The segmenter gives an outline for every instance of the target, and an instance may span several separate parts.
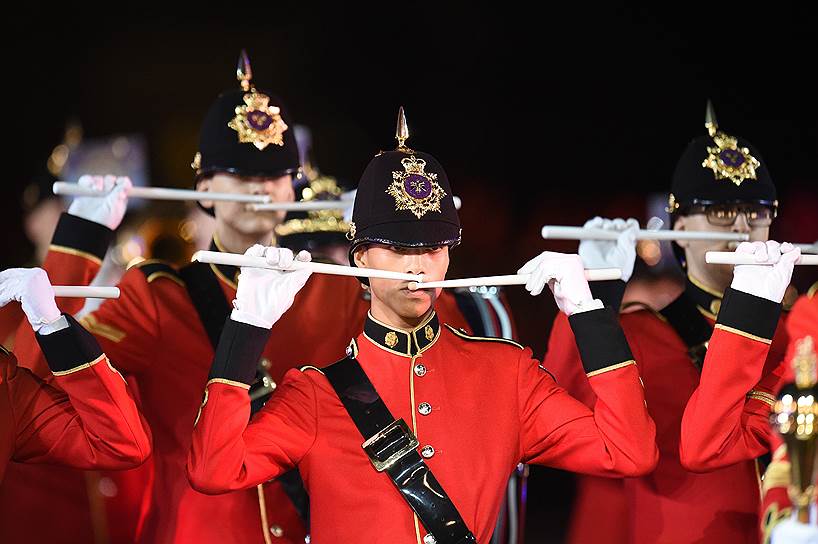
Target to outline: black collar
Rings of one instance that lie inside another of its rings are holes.
[[[379,347],[392,353],[406,357],[412,357],[421,353],[433,345],[440,335],[440,325],[436,314],[433,310],[428,317],[416,328],[408,331],[392,327],[381,322],[372,317],[371,313],[368,313],[364,328],[364,336]]]
[[[694,278],[688,275],[686,282],[685,294],[693,300],[700,311],[707,317],[716,320],[719,312],[723,296],[723,293],[708,287]]]
[[[235,289],[237,288],[238,278],[240,268],[235,266],[219,264],[210,264],[211,268],[217,277]],[[209,248],[210,251],[219,252],[225,252],[214,235]]]

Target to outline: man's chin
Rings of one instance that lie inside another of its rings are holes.
[[[418,319],[426,315],[432,306],[432,304],[428,297],[416,300],[406,301],[400,305],[399,315],[406,319]]]

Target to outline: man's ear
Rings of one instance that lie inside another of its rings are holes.
[[[205,178],[200,180],[196,184],[196,190],[203,192],[210,192],[212,189],[212,178]],[[203,200],[199,201],[202,207],[208,209],[212,209],[214,205],[213,201]]]
[[[678,231],[686,231],[686,216],[680,216],[675,219],[673,226],[673,230]],[[678,240],[674,242],[676,242],[680,247],[684,249],[689,247],[690,242],[687,240]]]
[[[367,245],[360,245],[353,253],[353,258],[355,265],[361,268],[368,268],[367,263]]]

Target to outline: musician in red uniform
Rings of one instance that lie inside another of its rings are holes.
[[[9,463],[50,463],[85,469],[99,468],[116,469],[132,468],[144,462],[151,453],[150,434],[121,375],[112,366],[94,338],[69,316],[60,313],[54,300],[54,293],[44,270],[36,269],[8,269],[0,273],[0,308],[12,300],[19,301],[54,376],[53,384],[48,384],[17,364],[16,357],[0,345],[0,486]]]
[[[15,464],[8,467],[4,483],[0,490],[0,542],[70,542],[98,540],[108,534],[104,523],[105,497],[99,492],[100,474],[95,471],[82,471],[60,466]],[[52,238],[43,266],[54,283],[66,285],[87,285],[96,276],[111,240],[111,229],[119,225],[126,210],[126,193],[131,184],[128,178],[110,176],[93,179],[87,175],[79,181],[84,187],[109,191],[106,199],[77,199],[71,205],[68,213],[61,216],[56,235]],[[40,347],[28,323],[18,326],[14,350],[20,366],[28,368],[38,377],[47,382],[53,379],[48,365],[40,353]],[[67,315],[77,314],[84,305],[86,299],[56,297],[58,308]],[[42,523],[44,503],[49,505],[48,523]],[[151,460],[136,470],[147,470]]]
[[[660,459],[656,470],[643,478],[618,480],[578,477],[578,489],[569,536],[569,542],[643,543],[750,542],[757,536],[758,482],[755,460],[749,459],[706,474],[693,473],[679,459],[681,421],[687,403],[699,383],[708,347],[725,293],[733,279],[732,265],[706,265],[705,252],[727,250],[727,242],[683,241],[674,244],[674,251],[683,263],[687,276],[684,292],[664,308],[656,310],[645,304],[634,304],[619,319],[638,361],[650,413],[656,423]],[[719,130],[710,107],[705,123],[709,133],[692,140],[680,158],[673,176],[669,207],[673,229],[748,234],[751,240],[768,240],[769,228],[777,210],[776,191],[767,165],[752,144]],[[565,389],[590,406],[596,399],[585,377],[575,369],[578,354],[567,340],[572,334],[563,316],[556,317],[545,362]],[[587,268],[613,266],[632,271],[635,254],[635,224],[622,221],[606,222],[600,218],[588,226],[602,226],[621,232],[618,242],[582,241],[579,252]],[[596,295],[618,306],[625,284],[601,285],[592,285]],[[786,350],[786,333],[779,327],[768,358],[770,369],[777,365]],[[739,336],[727,338],[729,349],[739,350],[752,340]]]
[[[188,474],[194,487],[212,494],[248,488],[298,466],[312,501],[312,537],[314,542],[487,542],[495,524],[508,476],[521,460],[607,476],[638,476],[651,470],[655,461],[654,427],[646,412],[637,366],[612,312],[591,296],[578,256],[546,253],[527,263],[519,272],[532,274],[527,288],[536,296],[548,282],[576,333],[586,373],[600,400],[593,412],[566,394],[526,348],[502,339],[474,337],[443,322],[434,309],[439,290],[409,291],[407,282],[371,279],[372,305],[366,321],[350,343],[346,358],[332,365],[291,370],[265,407],[248,423],[250,407],[246,394],[255,361],[274,325],[309,277],[309,271],[287,272],[243,268],[233,311],[225,326],[210,373],[188,460]],[[460,242],[461,230],[446,174],[433,156],[402,146],[374,157],[360,180],[354,207],[350,261],[358,266],[421,274],[432,281],[445,277],[451,248]],[[293,258],[290,251],[261,247],[249,250],[273,263],[286,263]],[[321,330],[297,341],[322,342]]]
[[[306,535],[307,500],[297,473],[290,473],[258,488],[215,497],[192,490],[183,471],[191,433],[215,347],[236,294],[237,267],[193,264],[178,271],[164,262],[150,260],[130,268],[119,285],[121,298],[104,302],[98,310],[82,318],[82,323],[138,385],[142,409],[153,431],[155,451],[151,461],[152,476],[146,487],[142,511],[138,513],[138,542],[171,542],[302,543]],[[293,178],[298,172],[298,155],[291,129],[292,122],[281,102],[270,94],[256,90],[249,78],[249,65],[244,63],[243,89],[224,92],[205,116],[200,137],[200,151],[194,162],[198,190],[228,193],[269,194],[276,202],[293,201]],[[288,370],[313,360],[333,360],[342,356],[350,338],[361,329],[369,306],[359,283],[355,278],[315,275],[296,298],[293,309],[275,325],[267,346],[259,356],[251,397],[256,411]],[[65,214],[54,236],[67,260],[48,272],[58,283],[79,283],[78,279],[64,281],[60,274],[87,275],[92,263],[79,248],[92,242],[105,247],[113,234],[105,220],[95,221],[120,200],[113,194],[107,198],[82,197],[71,204],[77,215]],[[216,229],[211,249],[239,253],[258,242],[269,244],[275,227],[285,214],[250,212],[243,204],[231,202],[201,202],[215,215]],[[441,313],[458,327],[469,327],[453,297],[447,296],[441,304]],[[36,359],[38,350],[31,338],[21,337],[17,342]],[[107,188],[117,180],[86,178],[83,183]],[[317,332],[321,335],[321,342],[298,341]],[[232,512],[228,521],[211,523],[226,511]]]
[[[801,345],[813,344],[818,337],[818,299],[812,289],[807,295],[800,297],[792,309],[786,323],[790,341],[786,357],[774,371],[763,374],[765,343],[760,338],[754,345],[754,352],[721,351],[719,356],[722,363],[708,370],[686,409],[683,420],[681,449],[682,459],[698,471],[715,470],[730,464],[756,458],[770,452],[773,458],[765,473],[762,489],[762,505],[760,509],[762,541],[767,542],[775,526],[789,515],[791,506],[787,488],[790,481],[789,464],[784,444],[770,426],[769,415],[777,393],[782,385],[793,381],[792,361]],[[757,314],[765,314],[763,303],[750,310]],[[735,268],[737,276],[744,268],[762,268],[741,266]],[[757,286],[761,283],[758,279],[746,278]],[[715,345],[715,339],[711,343],[711,351]],[[771,314],[772,309],[767,308],[766,313]]]

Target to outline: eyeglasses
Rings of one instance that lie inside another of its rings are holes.
[[[705,214],[708,222],[710,225],[725,227],[734,225],[740,213],[744,215],[750,227],[769,227],[777,212],[773,208],[760,204],[713,204],[711,205],[694,205],[687,210],[685,214]]]

